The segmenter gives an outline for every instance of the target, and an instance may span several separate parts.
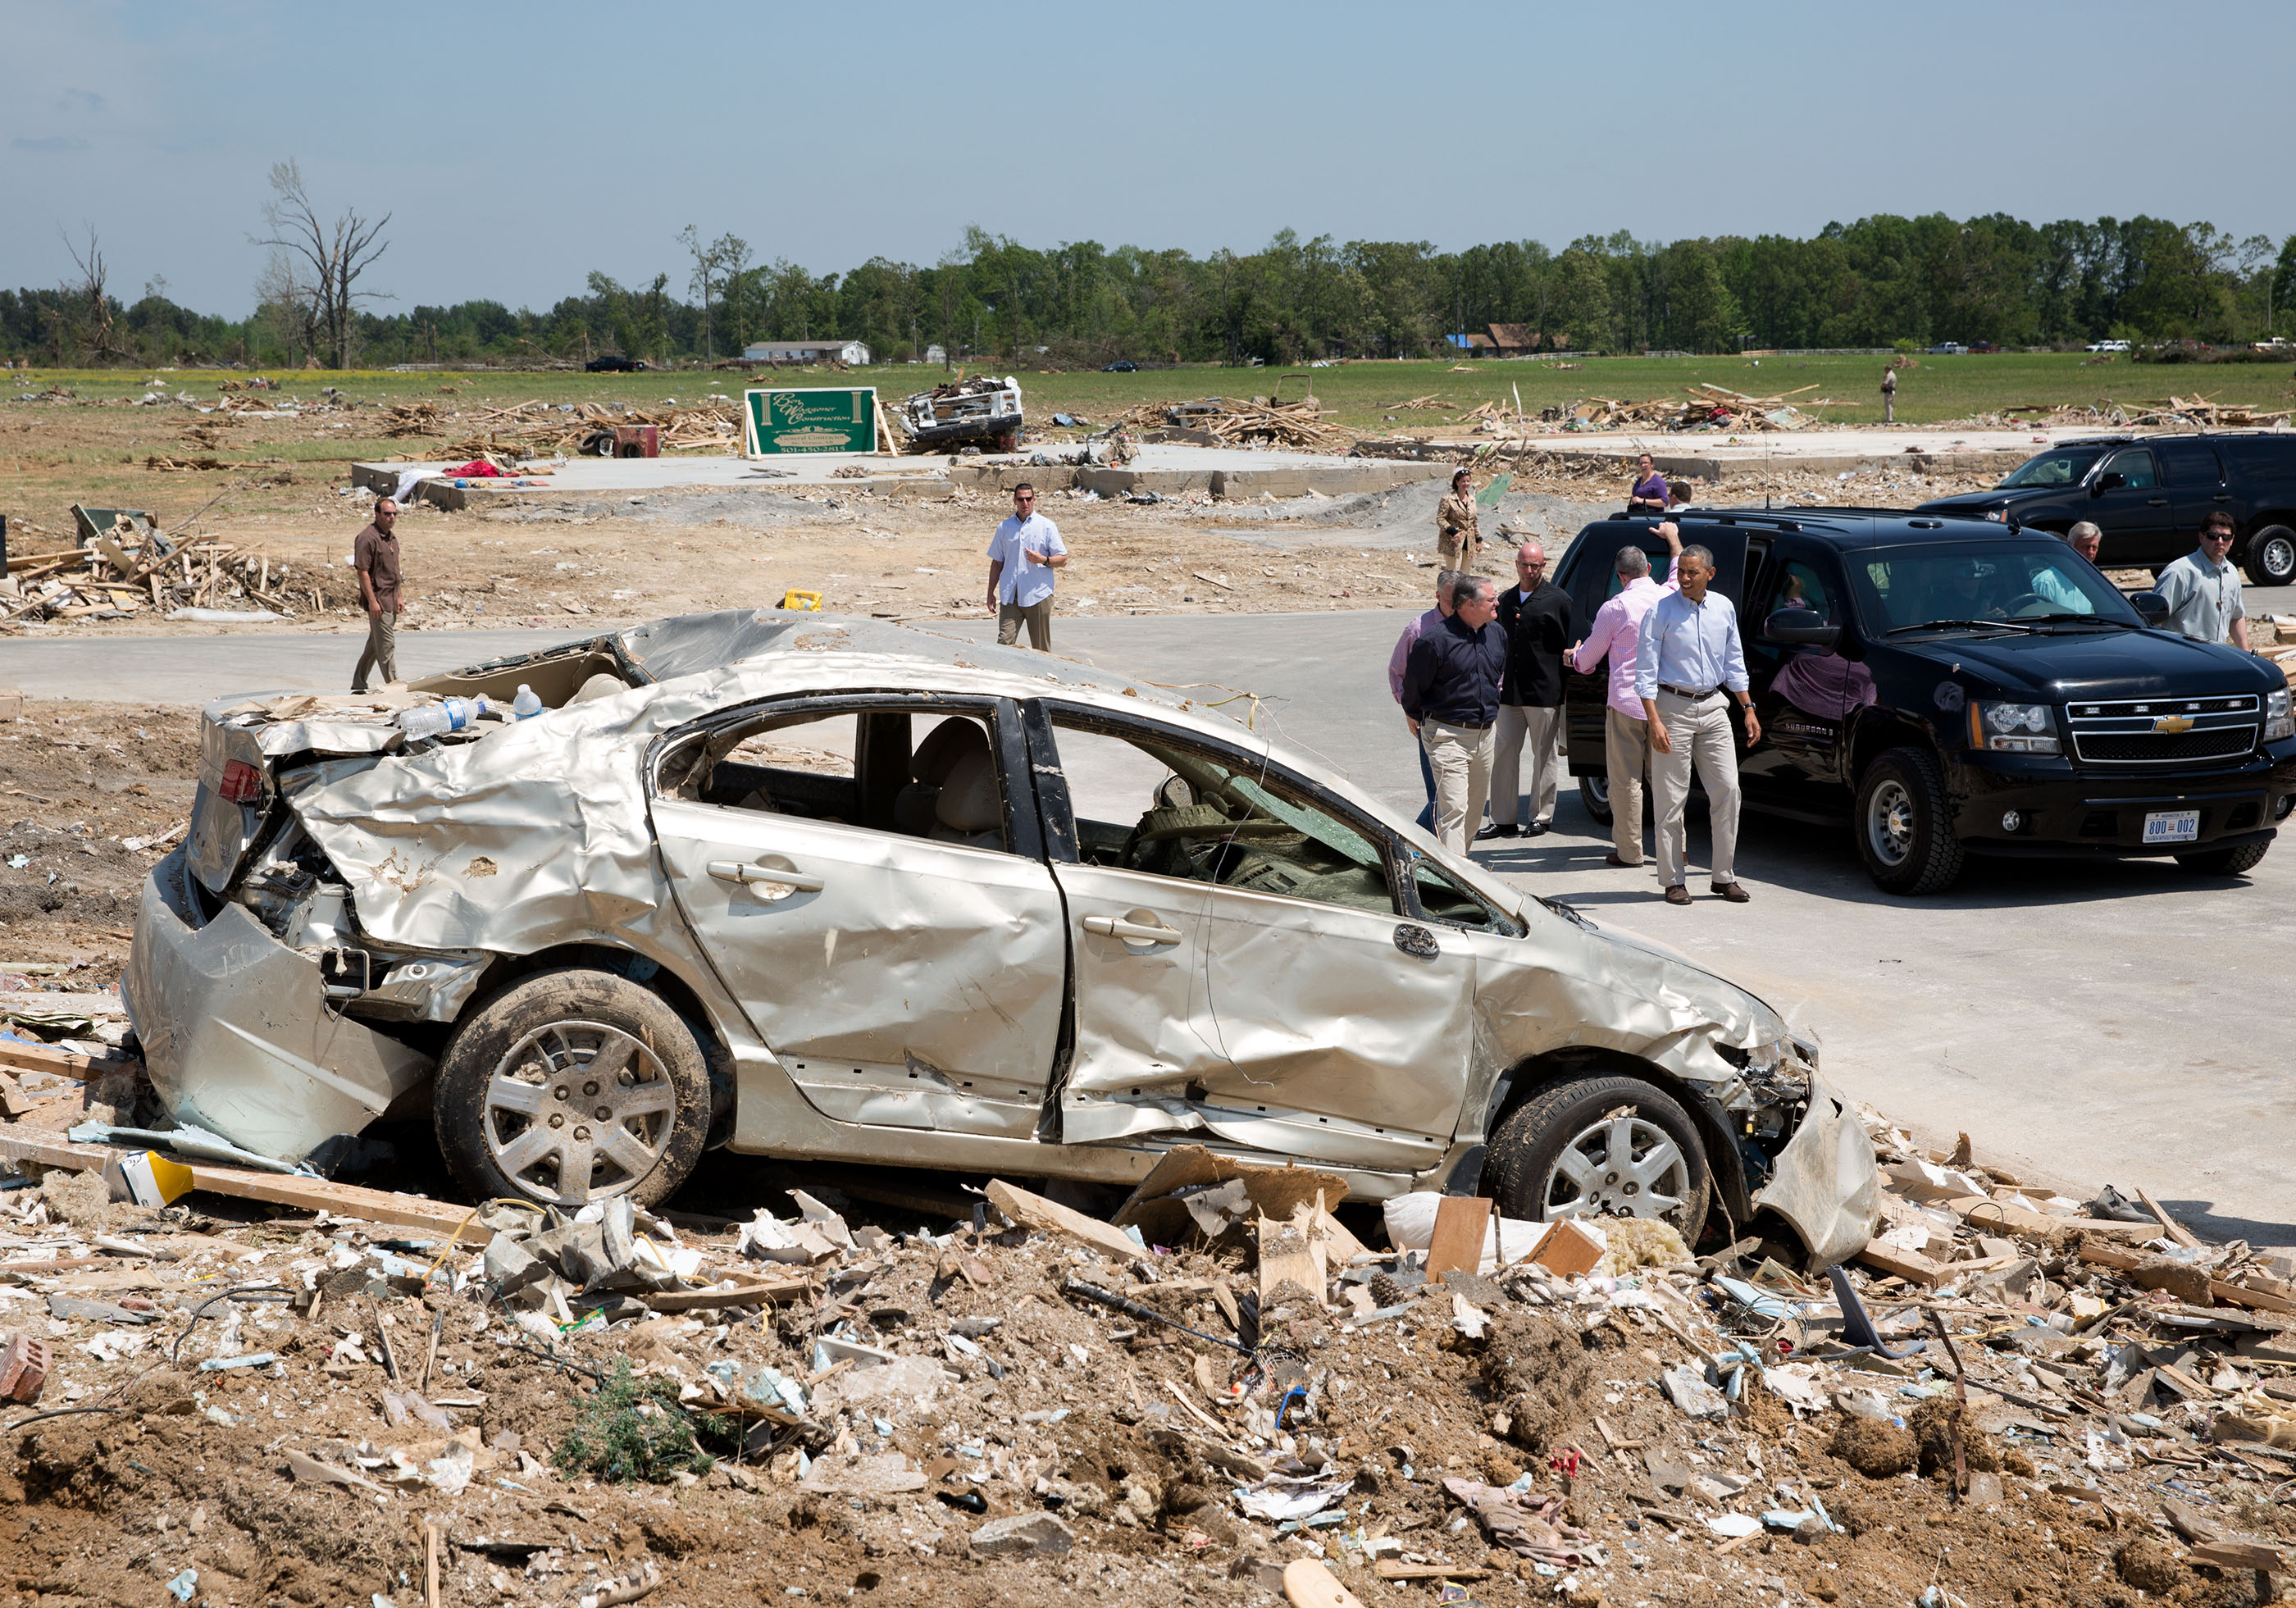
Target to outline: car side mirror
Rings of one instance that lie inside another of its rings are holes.
[[[1826,622],[1822,615],[1810,609],[1789,607],[1774,611],[1764,623],[1764,638],[1773,644],[1833,649],[1841,637],[1841,628]]]
[[[2149,626],[2159,627],[2169,619],[2169,608],[2168,601],[2160,592],[2147,590],[2130,595],[2128,601]]]
[[[2125,488],[2127,484],[2127,476],[2121,472],[2112,472],[2102,475],[2092,484],[2091,496],[2100,496],[2106,491]]]

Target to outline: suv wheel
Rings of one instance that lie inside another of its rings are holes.
[[[2177,864],[2188,871],[2212,876],[2238,875],[2251,870],[2265,856],[2270,845],[2269,841],[2245,844],[2229,848],[2174,857]]]
[[[2272,526],[2252,532],[2242,566],[2249,580],[2258,586],[2284,587],[2296,579],[2296,531],[2285,526]]]
[[[1577,777],[1578,788],[1582,806],[1595,822],[1606,826],[1611,824],[1612,817],[1607,776],[1589,776]]]
[[[661,997],[620,977],[584,968],[534,974],[506,989],[459,1024],[439,1063],[434,1091],[434,1124],[443,1157],[456,1180],[476,1199],[528,1199],[568,1205],[621,1194],[649,1208],[669,1197],[691,1172],[702,1153],[712,1116],[708,1062],[692,1030]]]
[[[1888,751],[1869,766],[1859,785],[1854,818],[1859,851],[1874,884],[1893,894],[1924,895],[1944,890],[1958,878],[1964,864],[1964,848],[1951,832],[1949,803],[1939,763],[1930,751],[1908,746]]]
[[[1703,1225],[1711,1194],[1711,1174],[1693,1123],[1679,1104],[1656,1086],[1635,1077],[1603,1075],[1572,1079],[1539,1092],[1507,1117],[1490,1142],[1489,1164],[1492,1192],[1505,1215],[1531,1220],[1578,1216],[1663,1218],[1694,1245]]]

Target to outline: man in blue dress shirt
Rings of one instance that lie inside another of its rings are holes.
[[[1708,796],[1712,845],[1711,890],[1728,902],[1747,903],[1749,896],[1734,877],[1734,856],[1741,799],[1734,744],[1725,693],[1743,706],[1748,744],[1759,742],[1761,729],[1753,710],[1738,621],[1728,598],[1710,591],[1715,567],[1710,549],[1689,545],[1681,551],[1678,567],[1679,590],[1661,597],[1643,618],[1636,651],[1636,690],[1644,710],[1652,754],[1657,857],[1667,902],[1687,906],[1684,815],[1693,764]]]

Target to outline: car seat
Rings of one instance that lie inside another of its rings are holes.
[[[950,765],[934,800],[935,824],[929,834],[932,839],[1001,850],[1005,848],[1002,800],[994,758],[985,735],[968,720],[960,724],[973,738]]]
[[[931,836],[939,822],[936,808],[939,794],[953,767],[964,754],[973,748],[987,752],[987,739],[981,727],[971,718],[951,718],[936,726],[915,749],[911,760],[912,780],[894,797],[893,817],[896,829],[911,836]]]

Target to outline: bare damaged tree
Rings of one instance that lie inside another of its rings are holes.
[[[298,277],[309,286],[315,337],[328,347],[333,368],[349,367],[355,337],[354,311],[360,302],[387,299],[386,294],[357,290],[357,282],[388,248],[381,234],[390,219],[389,213],[374,221],[348,209],[330,225],[323,221],[308,197],[297,163],[292,159],[275,164],[268,176],[275,198],[265,205],[262,215],[271,234],[254,243],[280,248],[299,260]]]
[[[117,361],[129,355],[114,340],[112,318],[107,286],[107,268],[94,229],[87,224],[86,249],[75,245],[69,235],[58,230],[74,260],[78,278],[66,283],[62,290],[71,310],[67,316],[74,340],[98,363]]]

